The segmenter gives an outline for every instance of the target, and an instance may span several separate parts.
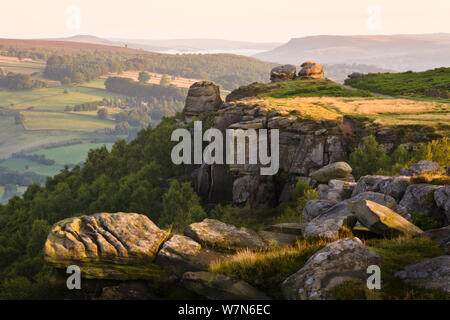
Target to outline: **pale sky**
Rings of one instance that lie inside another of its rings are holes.
[[[284,42],[294,37],[325,34],[381,34],[450,32],[450,0],[265,0],[128,0],[124,1],[108,0],[1,0],[0,11],[0,38],[40,38],[63,37],[79,34],[87,34],[110,38],[151,39],[214,38],[220,39],[268,42]]]

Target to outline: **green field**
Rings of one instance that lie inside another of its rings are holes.
[[[58,112],[44,112],[24,111],[22,113],[24,117],[24,128],[29,131],[40,130],[38,131],[47,130],[81,131],[90,132],[107,128],[114,128],[115,124],[113,121],[99,119],[95,116],[87,115]]]
[[[118,97],[124,99],[123,95],[108,92],[104,87],[104,79],[99,79],[94,81],[77,86],[59,87],[45,88],[27,91],[16,92],[0,91],[0,107],[8,107],[17,110],[23,110],[34,106],[34,110],[43,111],[64,111],[66,106],[73,106],[88,102],[100,101],[104,98]],[[69,92],[64,93],[65,89]]]
[[[73,164],[77,164],[85,160],[90,149],[96,149],[101,147],[105,144],[109,151],[111,150],[113,143],[87,143],[81,144],[60,147],[48,149],[43,149],[38,151],[27,153],[30,155],[36,154],[39,155],[44,155],[47,159],[54,160],[57,165]]]

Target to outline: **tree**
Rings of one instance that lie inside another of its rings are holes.
[[[108,118],[108,112],[106,108],[100,108],[97,113],[98,118],[104,120]]]
[[[163,75],[160,81],[160,85],[164,87],[169,86],[171,84],[171,80],[169,76],[167,75]]]
[[[349,161],[350,166],[353,168],[352,174],[358,179],[363,175],[372,174],[385,170],[389,170],[391,165],[391,159],[387,155],[384,149],[381,148],[373,135],[369,135],[364,141],[363,146],[357,148],[350,154]]]
[[[200,201],[198,196],[192,188],[189,183],[180,184],[177,180],[171,180],[170,187],[163,197],[163,208],[159,222],[162,225],[167,227],[172,225],[175,230],[183,230],[184,227],[194,222],[202,220],[207,217],[200,204]]]
[[[141,83],[146,83],[151,78],[148,72],[143,71],[139,73],[138,80]]]

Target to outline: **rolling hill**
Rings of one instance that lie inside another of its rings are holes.
[[[409,70],[420,71],[450,65],[450,34],[446,33],[438,34],[408,35],[373,35],[337,36],[331,35],[311,36],[292,39],[287,43],[272,50],[254,55],[254,57],[267,61],[283,63],[299,64],[304,61],[311,60],[317,61],[323,64],[366,64],[398,71],[405,71]]]

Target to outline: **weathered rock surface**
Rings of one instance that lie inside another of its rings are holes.
[[[322,200],[328,200],[338,202],[342,201],[351,197],[351,195],[356,184],[355,182],[349,182],[342,180],[333,179],[328,182],[328,185],[320,184],[317,189],[319,192],[319,198]]]
[[[301,300],[328,299],[332,298],[330,290],[337,285],[345,281],[352,280],[360,280],[365,281],[367,277],[366,269],[370,265],[381,263],[381,256],[367,249],[358,238],[346,238],[329,244],[309,258],[304,267],[297,272],[286,279],[282,284],[282,290],[285,298],[291,300]]]
[[[306,61],[308,62],[304,62],[301,66],[301,69],[298,74],[299,77],[305,79],[322,79],[324,76],[323,66],[317,63],[310,61]]]
[[[450,255],[445,255],[430,259],[426,259],[407,266],[402,270],[398,272],[394,275],[407,283],[415,286],[427,288],[438,288],[450,293]]]
[[[303,225],[304,238],[312,237],[337,238],[339,230],[347,218],[354,215],[349,208],[349,203],[353,201],[364,200],[369,200],[380,204],[386,206],[399,213],[406,214],[406,210],[397,204],[394,198],[383,194],[372,192],[364,192],[341,202],[335,205],[320,215]]]
[[[330,180],[335,179],[344,178],[351,173],[352,169],[348,163],[341,161],[342,162],[337,162],[329,164],[318,170],[311,173],[310,176],[313,179],[321,183],[328,183]]]
[[[433,210],[436,205],[434,201],[434,192],[443,186],[428,184],[415,184],[408,186],[402,199],[399,204],[403,206],[410,212],[413,212],[419,214],[431,214]]]
[[[206,219],[201,222],[190,224],[184,231],[185,235],[197,241],[210,247],[215,247],[229,249],[245,248],[256,249],[265,248],[267,245],[256,232],[245,228],[239,228],[214,219]]]
[[[354,72],[352,73],[347,76],[349,79],[353,79],[360,78],[364,77],[364,74],[362,73],[356,72]]]
[[[116,286],[103,287],[102,293],[98,300],[149,300],[157,298],[149,289],[145,283],[138,281],[125,281]]]
[[[164,243],[156,258],[155,263],[161,266],[164,270],[168,271],[172,274],[175,274],[181,276],[188,271],[207,271],[211,262],[220,260],[226,258],[227,255],[219,253],[206,249],[202,249],[200,244],[188,237],[180,235],[175,235]]]
[[[435,229],[431,229],[424,232],[423,236],[424,236],[436,242],[441,248],[444,254],[450,254],[450,225],[448,225],[448,226],[440,228]]]
[[[412,165],[408,168],[401,169],[400,171],[400,175],[409,176],[413,176],[440,171],[440,165],[436,163],[431,161],[425,160],[420,160],[420,161]]]
[[[446,215],[447,223],[450,223],[450,186],[445,186],[447,187],[442,187],[436,190],[433,195],[437,207],[442,209]]]
[[[286,64],[288,65],[283,65],[275,67],[271,70],[270,77],[271,82],[276,82],[290,80],[294,79],[296,76],[296,68],[294,65]]]
[[[108,279],[145,279],[153,276],[158,272],[158,268],[152,264],[161,245],[169,236],[168,232],[160,229],[146,216],[134,213],[101,213],[90,216],[84,216],[71,218],[60,221],[53,226],[48,236],[44,250],[45,260],[55,267],[63,268],[73,264],[80,266],[83,276],[87,278]]]
[[[311,200],[306,203],[306,204],[303,210],[302,214],[305,221],[310,221],[315,218],[329,209],[337,203],[336,201],[326,200]]]
[[[220,94],[220,90],[218,86],[212,82],[206,81],[201,81],[193,84],[189,89],[185,104],[184,111],[186,115],[191,117],[196,116],[203,113],[209,113],[218,110],[223,103]]]
[[[410,177],[406,176],[389,176],[371,175],[367,175],[360,178],[357,183],[353,191],[352,196],[355,196],[363,192],[371,191],[386,194],[392,197],[397,201],[401,200],[406,190],[409,185]]]
[[[181,282],[183,286],[199,295],[211,300],[268,300],[269,298],[263,293],[259,291],[244,281],[236,279],[220,274],[208,272],[188,272],[183,275]]]
[[[404,218],[387,207],[371,201],[365,200],[357,200],[359,201],[349,202],[349,210],[354,214],[360,223],[367,227],[370,231],[380,235],[394,237],[400,235],[407,235],[414,236],[422,234],[422,230],[414,225]]]

